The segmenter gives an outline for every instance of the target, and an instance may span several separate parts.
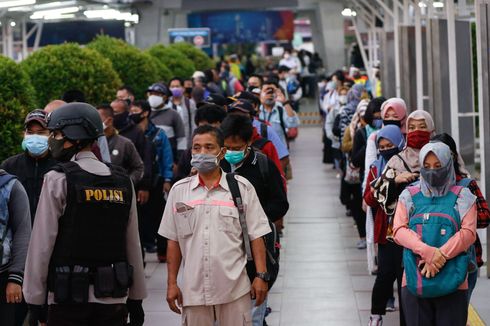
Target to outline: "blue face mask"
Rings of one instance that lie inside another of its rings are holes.
[[[376,129],[381,129],[383,125],[383,120],[379,119],[374,119],[372,123],[372,127]]]
[[[241,151],[230,151],[228,150],[225,154],[225,158],[230,164],[235,165],[239,163],[244,160],[245,154],[245,150]]]
[[[23,150],[26,151],[26,150],[33,156],[37,157],[43,155],[48,149],[48,136],[39,135],[33,134],[35,135],[25,135],[22,145]]]

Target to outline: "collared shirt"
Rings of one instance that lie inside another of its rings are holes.
[[[198,175],[186,178],[175,184],[169,195],[159,232],[162,236],[179,243],[184,265],[182,290],[184,306],[214,305],[229,303],[241,297],[250,291],[250,283],[245,267],[247,262],[243,242],[242,230],[239,222],[238,211],[234,204],[226,179],[226,173],[223,172],[219,184],[209,189],[202,185]],[[261,206],[253,186],[244,178],[236,176],[245,208],[249,236],[251,241],[263,236],[271,231],[267,218]]]
[[[276,148],[279,159],[282,159],[290,155],[288,149],[286,145],[281,139],[272,126],[268,125],[267,126],[267,139],[271,141],[275,147]],[[255,118],[252,122],[252,123],[257,132],[260,134],[261,130],[261,124],[262,122],[256,119]]]
[[[67,202],[67,189],[66,174],[55,171],[50,171],[45,176],[32,232],[25,269],[24,293],[26,302],[36,305],[45,304],[47,289],[47,281],[51,256],[55,245],[58,233],[58,220],[63,215]],[[136,203],[134,189],[127,229],[126,243],[128,263],[134,267],[133,284],[129,290],[129,298],[136,300],[143,300],[147,295],[138,229]],[[110,169],[96,158],[92,152],[80,152],[74,156],[73,160],[84,170],[96,175],[105,176],[110,175]],[[126,303],[126,298],[110,298],[98,299],[94,295],[92,284],[89,290],[89,303],[116,304]],[[54,294],[49,291],[48,304],[54,303]]]
[[[299,127],[300,121],[296,114],[292,117],[288,116],[286,109],[276,102],[273,108],[270,112],[266,110],[262,104],[260,108],[259,119],[261,120],[268,121],[279,136],[283,143],[287,144],[286,136],[285,132],[287,131],[282,128],[281,122],[281,118],[279,112],[279,107],[282,107],[283,114],[282,115],[282,119],[284,123],[284,127],[287,128]]]

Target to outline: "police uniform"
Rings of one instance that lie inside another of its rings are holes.
[[[24,288],[25,301],[33,305],[44,305],[47,294],[49,306],[48,323],[54,325],[126,325],[127,314],[126,299],[143,300],[146,296],[144,273],[138,232],[136,200],[132,183],[126,174],[99,161],[93,153],[88,151],[80,151],[68,162],[59,164],[56,168],[45,175],[27,257]]]
[[[250,283],[245,267],[247,262],[243,242],[242,230],[239,221],[238,211],[234,204],[226,178],[226,173],[222,172],[221,179],[213,188],[209,189],[203,184],[198,175],[184,179],[175,184],[169,195],[159,232],[163,236],[179,243],[184,265],[182,290],[183,298],[183,325],[213,325],[215,316],[220,325],[249,325],[251,321]],[[271,232],[268,221],[253,187],[245,178],[236,175],[246,211],[246,218],[250,240],[252,241]]]

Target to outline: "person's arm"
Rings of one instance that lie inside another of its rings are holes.
[[[142,190],[147,191],[151,188],[152,173],[153,165],[153,158],[152,145],[146,138],[143,133],[139,133],[139,138],[138,142],[140,147],[139,153],[144,165],[144,170],[143,177],[137,185],[138,191]]]
[[[365,159],[364,166],[367,167],[371,166],[373,163],[377,158],[376,137],[376,133],[372,133],[368,139],[366,144]],[[367,182],[367,174],[365,174],[363,182],[363,189],[365,189],[370,186]]]
[[[365,190],[363,197],[363,198],[367,205],[371,207],[372,208],[378,208],[379,204],[374,197],[373,190],[370,183],[376,179],[377,172],[377,168],[373,166],[372,166],[368,173],[366,173],[367,175],[367,180]]]
[[[289,157],[289,152],[287,146],[281,139],[275,130],[271,126],[267,126],[267,137],[273,144],[277,151],[279,159],[282,160],[287,157]]]
[[[136,204],[136,193],[133,188],[131,190],[133,194],[132,197],[130,212],[126,234],[126,247],[128,263],[133,266],[133,283],[129,290],[129,294],[128,298],[132,300],[143,300],[147,295],[145,278],[142,254],[138,229],[138,214]]]
[[[66,204],[66,197],[67,187],[65,174],[51,171],[46,174],[44,180],[37,209],[28,250],[25,271],[23,293],[28,304],[41,305],[46,302],[47,288],[47,281],[50,261],[58,233],[58,220],[63,214]]]
[[[333,134],[332,130],[334,122],[336,116],[336,112],[335,110],[331,110],[328,114],[326,119],[325,126],[326,137],[333,141],[337,139],[336,138]]]
[[[490,223],[490,211],[487,202],[485,198],[482,194],[480,189],[476,181],[472,180],[468,188],[472,194],[476,196],[477,218],[477,228],[486,228]]]
[[[161,141],[159,157],[160,162],[159,163],[160,173],[166,182],[171,182],[173,178],[173,166],[174,162],[172,150],[169,140],[165,133],[162,130],[159,135]]]
[[[273,222],[274,222],[285,216],[289,208],[289,205],[287,197],[284,186],[283,179],[278,169],[271,160],[268,159],[269,169],[269,176],[267,193],[269,195],[266,202],[263,207],[265,213],[268,218]]]
[[[283,112],[283,119],[285,124],[287,128],[291,128],[298,127],[300,124],[300,120],[296,113],[293,109],[291,105],[288,103],[284,106],[285,110]]]
[[[262,237],[251,241],[251,248],[257,273],[263,273],[267,272],[266,261],[266,252],[265,243]],[[256,300],[255,305],[257,307],[263,303],[267,296],[268,288],[268,284],[263,280],[257,277],[252,281],[251,293],[251,297]]]
[[[396,212],[394,217],[393,230],[394,239],[397,244],[411,250],[416,254],[421,256],[426,263],[431,264],[436,248],[428,245],[424,243],[418,235],[413,231],[408,228],[409,216],[405,205],[403,200],[399,200],[397,205]]]
[[[8,271],[9,272],[8,281],[22,286],[25,265],[31,232],[31,220],[28,196],[24,188],[20,182],[16,180],[11,191],[10,198],[8,203],[9,217],[9,222],[8,224],[12,231],[12,254]]]
[[[143,177],[144,173],[144,166],[143,162],[134,145],[130,142],[126,142],[124,146],[125,146],[123,156],[124,154],[125,168],[127,165],[127,171],[133,184],[137,184]]]
[[[442,253],[447,259],[451,259],[457,256],[462,252],[467,250],[476,240],[477,209],[476,204],[473,204],[470,209],[462,219],[461,226],[460,230],[453,235],[440,249]]]

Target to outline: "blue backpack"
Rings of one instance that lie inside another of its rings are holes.
[[[409,224],[409,228],[420,236],[423,242],[434,247],[439,248],[443,245],[456,233],[461,229],[461,219],[458,211],[454,208],[456,204],[459,194],[464,187],[460,186],[453,186],[446,196],[438,197],[427,197],[423,195],[418,186],[411,186],[407,188],[411,195],[413,202],[413,208],[410,213]],[[436,276],[432,278],[425,278],[421,273],[419,266],[421,258],[409,249],[404,249],[403,260],[406,275],[407,287],[413,295],[423,298],[427,298],[440,297],[455,292],[458,288],[467,278],[469,257],[465,251],[452,259],[448,260],[444,266]]]

